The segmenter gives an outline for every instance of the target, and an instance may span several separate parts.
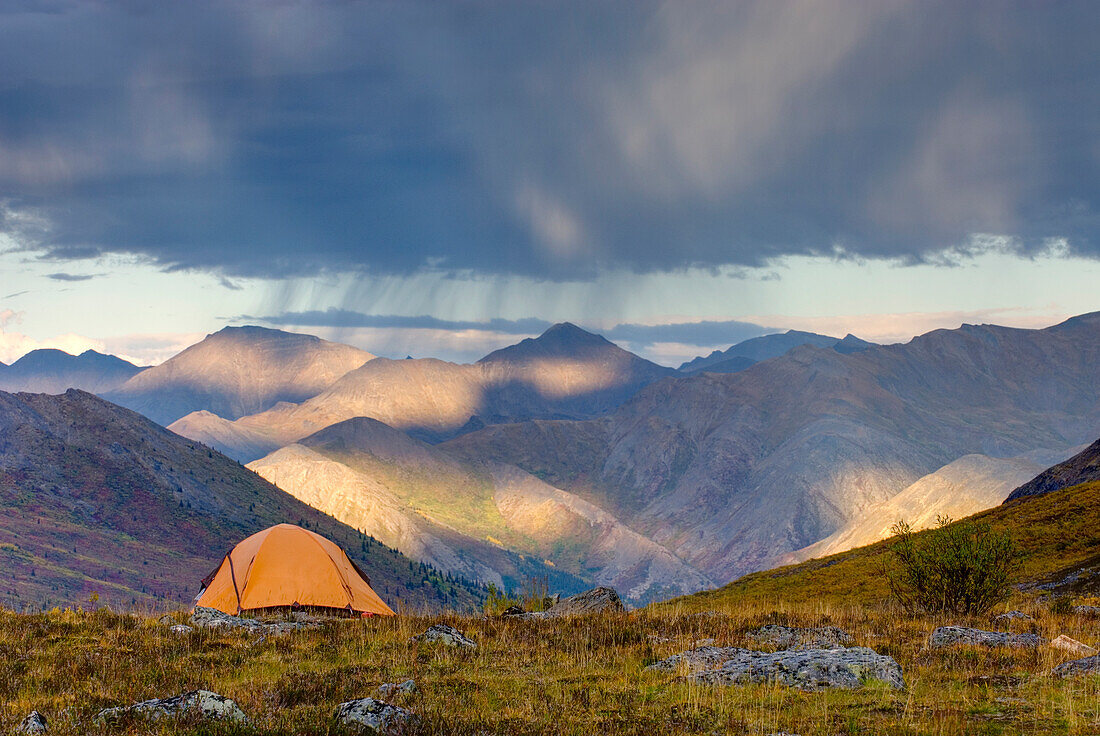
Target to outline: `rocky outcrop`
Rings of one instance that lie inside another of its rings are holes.
[[[582,615],[601,613],[620,613],[626,610],[618,594],[614,589],[606,587],[598,587],[561,600],[545,612],[548,617],[558,617]]]
[[[1052,672],[1055,676],[1066,677],[1100,673],[1100,655],[1095,655],[1090,657],[1069,661],[1057,666],[1053,668]]]
[[[105,709],[96,714],[94,720],[99,723],[110,723],[127,716],[135,716],[155,720],[185,716],[205,719],[244,722],[247,718],[234,701],[224,696],[205,690],[195,690],[169,698],[147,700],[128,706]]]
[[[347,728],[373,733],[382,736],[400,736],[413,733],[417,728],[419,720],[415,714],[403,708],[370,698],[365,698],[341,703],[337,708],[335,714],[336,721]]]
[[[1007,647],[1018,648],[1034,648],[1046,643],[1045,639],[1038,635],[1030,633],[1017,633],[988,631],[972,628],[953,626],[936,628],[932,633],[929,640],[929,648],[934,649],[961,646]]]
[[[1063,634],[1064,635],[1060,635],[1049,643],[1052,648],[1061,650],[1078,657],[1089,657],[1100,653],[1097,649],[1074,639]]]
[[[800,628],[777,625],[767,625],[745,635],[748,640],[758,646],[767,646],[778,650],[795,649],[834,649],[848,647],[851,643],[851,636],[839,628],[831,626],[816,628]]]
[[[321,624],[317,621],[310,620],[267,623],[257,620],[230,615],[215,609],[197,606],[189,619],[195,628],[241,630],[250,633],[266,635],[276,635],[285,634],[297,631],[319,628]]]
[[[447,625],[437,624],[430,627],[422,633],[413,637],[411,641],[422,643],[440,643],[446,646],[472,649],[477,647],[477,643],[464,635],[456,629]]]
[[[776,682],[808,691],[814,691],[833,688],[855,689],[874,681],[881,681],[896,689],[905,688],[902,669],[893,658],[863,647],[828,649],[789,650],[771,653],[735,648],[701,647],[668,658],[648,667],[653,670],[684,673],[689,680],[700,683],[724,685]]]
[[[31,711],[20,723],[15,730],[16,733],[26,735],[47,733],[48,729],[48,724],[46,718],[37,711]]]
[[[1073,606],[1072,612],[1077,615],[1092,618],[1100,618],[1100,606],[1083,605]]]
[[[998,615],[993,618],[993,623],[1006,624],[1014,621],[1027,622],[1034,621],[1034,618],[1028,614],[1018,610],[1013,610]]]

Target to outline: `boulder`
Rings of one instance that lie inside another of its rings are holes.
[[[424,632],[411,638],[411,641],[426,643],[434,643],[438,642],[448,646],[462,648],[476,648],[477,644],[454,628],[446,625],[437,624],[430,627]]]
[[[1095,655],[1089,657],[1068,661],[1053,668],[1052,674],[1061,677],[1067,677],[1100,673],[1100,655]]]
[[[242,722],[248,719],[233,700],[221,695],[205,690],[195,690],[168,698],[143,701],[129,706],[105,709],[97,713],[94,720],[101,723],[110,723],[128,715],[137,716],[153,720],[175,717],[196,717],[206,719]]]
[[[1060,635],[1050,642],[1050,647],[1067,652],[1078,657],[1089,657],[1098,654],[1098,650],[1092,647],[1065,635]]]
[[[345,727],[366,731],[384,736],[399,736],[413,733],[417,728],[419,719],[413,712],[369,697],[342,703],[338,706],[335,713],[335,719]]]
[[[598,587],[570,597],[560,600],[545,612],[545,616],[552,617],[573,616],[600,613],[616,613],[625,612],[625,607],[616,591],[608,587]]]
[[[378,699],[389,700],[402,696],[408,696],[417,693],[417,687],[414,680],[410,679],[400,683],[386,683],[379,686],[375,693]]]
[[[893,688],[905,688],[902,669],[892,657],[881,655],[866,647],[823,649],[785,650],[771,653],[736,648],[701,647],[668,658],[652,665],[648,669],[671,672],[684,671],[688,679],[695,682],[718,685],[776,682],[808,691],[814,691],[832,688],[856,689],[875,679],[884,682]]]
[[[1072,610],[1074,614],[1086,617],[1095,618],[1100,618],[1100,606],[1082,605],[1074,606]]]
[[[1030,633],[997,632],[957,626],[947,626],[935,629],[932,633],[929,640],[929,648],[936,649],[957,646],[970,646],[1032,648],[1047,643],[1043,637]]]
[[[190,622],[195,628],[239,630],[259,634],[283,634],[303,630],[320,628],[321,624],[317,620],[293,621],[266,623],[253,619],[230,615],[216,609],[197,606],[190,617]]]
[[[1005,624],[1015,621],[1026,622],[1031,622],[1035,620],[1032,616],[1024,612],[1017,610],[1013,610],[998,615],[993,618],[994,623]]]
[[[176,624],[169,627],[169,632],[178,635],[184,635],[189,633],[195,630],[190,626],[180,624]]]
[[[48,726],[46,718],[37,711],[31,711],[20,723],[16,729],[16,734],[45,734],[48,730]]]
[[[851,637],[841,629],[832,626],[816,628],[800,628],[777,625],[768,625],[746,634],[746,638],[757,646],[770,646],[778,650],[791,649],[832,649],[848,647],[851,643]]]

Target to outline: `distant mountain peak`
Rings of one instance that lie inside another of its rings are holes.
[[[557,357],[590,357],[593,352],[610,352],[630,354],[602,336],[588,331],[568,322],[563,322],[552,325],[536,338],[527,338],[514,345],[492,352],[477,362],[483,363]]]

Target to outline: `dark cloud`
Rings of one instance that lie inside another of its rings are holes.
[[[1045,238],[1068,237],[1071,251],[1095,256],[1100,207],[1100,86],[1095,83],[1094,3],[761,0],[726,4],[632,0],[606,3],[103,3],[31,2],[6,6],[0,24],[0,231],[54,259],[84,258],[104,252],[132,252],[170,269],[207,269],[231,276],[277,277],[325,270],[409,273],[425,267],[558,277],[589,276],[607,266],[643,271],[762,263],[783,254],[820,253],[933,262],[946,249],[965,254],[972,233],[1007,234],[1023,256],[1045,247]]]
[[[72,274],[61,272],[47,274],[46,276],[51,279],[66,282],[76,282],[90,280],[96,277],[95,275],[85,274]]]
[[[447,320],[429,316],[372,315],[349,310],[331,308],[322,311],[289,312],[268,316],[245,315],[235,318],[233,322],[259,322],[273,325],[294,327],[420,329],[442,330],[455,332],[470,330],[526,336],[539,334],[552,325],[550,321],[533,318],[511,320],[498,318],[482,321]],[[641,349],[657,343],[677,343],[695,346],[731,345],[749,338],[778,331],[748,322],[730,320],[675,323],[655,325],[620,323],[608,329],[582,325],[591,331],[601,334],[610,340]]]

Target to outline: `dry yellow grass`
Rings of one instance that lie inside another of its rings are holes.
[[[927,635],[935,625],[965,622],[906,616],[889,608],[841,607],[808,603],[751,603],[701,615],[672,607],[630,614],[551,621],[522,621],[465,617],[402,617],[348,622],[262,641],[243,633],[200,631],[178,637],[151,618],[108,613],[0,614],[0,728],[11,728],[32,708],[47,715],[53,734],[83,734],[97,709],[204,687],[235,699],[252,721],[246,728],[190,723],[146,724],[135,721],[112,728],[114,733],[341,733],[330,717],[336,703],[370,695],[378,684],[415,678],[421,691],[405,704],[422,716],[426,734],[686,734],[787,732],[801,734],[1100,734],[1100,677],[1057,680],[1048,671],[1067,657],[1056,651],[923,650]],[[745,645],[744,632],[766,623],[840,626],[852,634],[856,642],[895,657],[904,669],[908,689],[899,692],[873,686],[862,690],[807,693],[777,685],[714,687],[691,684],[674,675],[646,671],[645,665],[710,638],[720,645]],[[1036,631],[1051,639],[1061,632],[1094,645],[1100,640],[1100,622],[1050,612],[1032,604],[1037,621],[1015,629]],[[479,642],[473,652],[410,644],[409,638],[437,621],[452,624]],[[988,628],[989,619],[969,622]]]

